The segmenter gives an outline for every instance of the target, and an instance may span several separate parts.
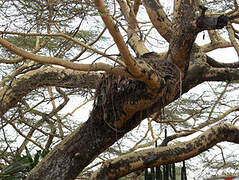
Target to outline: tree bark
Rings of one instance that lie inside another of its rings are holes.
[[[165,72],[164,75],[165,79],[169,78],[166,88],[155,94],[149,91],[149,89],[142,82],[132,80],[122,77],[116,77],[111,75],[107,75],[103,79],[97,91],[94,106],[89,118],[83,125],[74,131],[75,132],[65,139],[48,154],[47,158],[40,162],[30,173],[27,178],[28,180],[36,178],[40,180],[43,179],[73,179],[91,162],[101,153],[103,152],[115,142],[138,125],[142,120],[165,106],[179,97],[181,94],[186,92],[197,85],[208,80],[213,80],[212,77],[217,80],[223,77],[226,80],[239,79],[238,70],[232,71],[220,71],[213,73],[211,79],[208,72],[209,72],[211,67],[206,62],[206,55],[202,53],[198,47],[194,47],[192,51],[190,68],[189,69],[186,77],[182,83],[183,90],[180,93],[179,84],[174,81],[173,74],[171,71],[172,78]],[[166,69],[164,60],[156,63],[162,68],[158,69],[163,76],[162,69]]]
[[[35,179],[48,179],[65,180],[73,179],[90,163],[99,155],[125,134],[137,126],[142,120],[161,109],[195,86],[205,81],[232,80],[239,79],[239,70],[227,64],[220,64],[213,63],[212,59],[208,58],[194,42],[198,32],[208,28],[215,29],[221,28],[227,24],[225,17],[218,17],[217,21],[212,27],[208,27],[210,18],[202,16],[197,20],[195,16],[195,6],[193,1],[183,0],[175,0],[175,9],[172,23],[167,18],[160,4],[155,1],[144,0],[148,14],[153,13],[150,17],[157,29],[170,44],[167,56],[163,57],[155,56],[135,58],[132,56],[114,20],[109,14],[103,0],[95,0],[96,6],[106,26],[114,40],[118,48],[122,58],[121,67],[102,64],[93,64],[94,68],[89,65],[84,65],[67,62],[59,58],[39,56],[25,51],[0,38],[0,43],[5,47],[23,57],[28,58],[40,63],[44,63],[60,65],[69,68],[86,71],[95,70],[103,70],[115,75],[106,74],[101,77],[102,79],[97,88],[93,108],[89,118],[82,126],[78,128],[51,151],[29,174],[26,179],[28,180]],[[4,115],[5,112],[16,105],[23,97],[34,89],[45,86],[74,87],[87,88],[86,84],[92,88],[96,88],[95,84],[100,78],[98,74],[89,74],[70,70],[48,69],[39,69],[39,71],[32,71],[16,80],[8,87],[1,89],[0,94],[1,101],[0,106],[0,115]],[[188,154],[190,150],[194,150],[195,154],[199,153],[213,145],[211,140],[217,137],[218,133],[223,131],[224,137],[220,140],[226,140],[239,143],[238,141],[232,138],[234,134],[238,138],[238,131],[232,128],[228,131],[224,129],[213,134],[199,137],[200,141],[196,140],[192,143],[188,142],[189,147],[180,148],[179,153],[177,151],[179,147],[175,146],[170,149],[161,149],[167,160],[162,159],[157,161],[158,155],[162,155],[160,148],[157,149],[159,153],[150,160],[142,165],[140,167],[151,167],[157,164],[171,162],[168,155],[181,155],[176,161],[182,160],[193,156]],[[135,166],[130,170],[119,172],[116,169],[115,173],[120,176],[139,168]],[[140,48],[136,46],[131,46],[135,49],[146,52],[145,48]],[[116,67],[122,74],[116,72]],[[110,172],[107,172],[109,176],[113,177]],[[120,74],[128,77],[116,76]],[[226,136],[227,131],[231,136]],[[162,24],[163,29],[159,30]],[[106,169],[109,167],[106,163]],[[202,141],[206,144],[205,147]],[[102,177],[101,174],[98,179]],[[139,55],[143,54],[138,52]]]
[[[100,79],[99,74],[95,73],[80,72],[68,69],[54,68],[39,68],[41,69],[34,70],[27,73],[17,79],[12,81],[9,85],[0,90],[0,117],[7,111],[11,108],[16,106],[17,103],[21,101],[21,99],[33,90],[41,87],[52,86],[68,88],[95,89]]]
[[[96,173],[91,176],[90,180],[99,180],[103,179],[112,180],[117,179],[132,172],[146,168],[173,163],[179,162],[188,159],[197,155],[207,150],[218,143],[224,141],[239,143],[239,127],[236,127],[230,124],[218,124],[208,130],[192,140],[182,143],[184,144],[179,144],[171,146],[162,146],[157,148],[149,149],[131,153],[109,161],[105,162],[102,166]]]

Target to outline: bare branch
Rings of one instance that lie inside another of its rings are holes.
[[[116,75],[120,75],[128,77],[131,77],[131,75],[125,71],[125,69],[118,66],[119,67],[115,67],[108,64],[103,63],[87,64],[80,64],[67,61],[63,60],[59,58],[46,56],[40,56],[23,50],[11,43],[1,38],[0,39],[0,44],[6,48],[12,51],[18,55],[28,59],[30,59],[39,63],[46,64],[51,64],[58,65],[75,70],[84,71],[105,71]]]
[[[219,62],[212,58],[208,56],[207,57],[207,63],[211,66],[217,68],[239,68],[239,62],[229,63],[223,63]]]
[[[189,64],[189,58],[192,47],[198,33],[197,28],[194,23],[195,15],[196,8],[195,7],[194,1],[179,0],[175,0],[174,3],[174,14],[173,12],[174,18],[172,36],[169,47],[169,53],[168,60],[172,61],[173,63],[177,65],[181,72],[182,79],[184,78]]]
[[[68,35],[63,33],[54,34],[50,34],[34,33],[28,33],[12,32],[4,31],[0,31],[1,34],[11,34],[25,36],[39,36],[56,37],[62,37],[71,41],[72,41],[77,44],[96,53],[108,58],[113,61],[123,66],[123,67],[125,66],[124,63],[112,57],[111,57],[104,53],[92,47],[91,48],[91,44],[89,45],[87,45],[83,43],[80,41],[79,41]],[[103,30],[102,34],[104,32]],[[3,45],[1,42],[0,43]],[[93,41],[92,43],[94,43]]]
[[[123,14],[125,18],[128,23],[128,28],[127,32],[129,40],[128,40],[131,47],[135,52],[138,55],[136,56],[140,56],[148,52],[149,52],[145,45],[144,46],[144,41],[138,37],[137,33],[141,33],[139,27],[137,23],[136,15],[134,13],[133,7],[126,3],[126,1],[122,0],[118,0],[118,2],[121,8]]]
[[[97,8],[101,15],[101,17],[109,31],[115,42],[120,52],[122,58],[124,62],[127,67],[127,69],[134,78],[143,82],[153,89],[157,89],[161,88],[165,81],[154,71],[152,67],[143,61],[136,61],[131,55],[118,28],[117,24],[114,23],[113,19],[109,14],[103,0],[95,0],[95,4]]]
[[[211,68],[206,72],[202,75],[203,80],[206,81],[228,81],[239,80],[239,71],[238,69],[226,68],[212,68],[214,67]]]
[[[75,71],[71,70],[56,68],[42,68],[35,70],[31,71],[25,74],[19,78],[13,81],[9,87],[6,86],[0,90],[0,115],[2,115],[8,110],[13,107],[26,95],[33,90],[40,87],[51,86],[63,87],[68,88],[96,88],[97,83],[100,79],[99,74],[94,73],[80,72]]]
[[[212,147],[218,143],[224,141],[239,143],[239,127],[234,126],[230,124],[220,124],[211,128],[199,136],[194,139],[190,141],[185,142],[182,144],[173,145],[171,146],[161,147],[145,150],[140,151],[128,154],[112,160],[105,162],[102,166],[96,173],[91,176],[91,180],[105,179],[105,178],[113,180],[126,175],[131,172],[149,167],[153,167],[157,166],[171,163],[178,162],[188,159],[197,155]]]
[[[13,60],[0,59],[0,63],[11,64],[20,62],[26,60],[22,57],[18,57],[20,58],[11,59]],[[38,47],[33,51],[31,52],[34,54],[35,54],[40,51],[41,48],[45,47],[45,46],[49,40],[46,40],[42,43],[41,43],[39,47]]]
[[[113,19],[109,14],[106,7],[105,8],[105,4],[103,0],[95,0],[95,4],[101,16],[101,17],[109,31],[115,42],[120,52],[122,58],[128,69],[135,77],[139,76],[140,73],[139,68],[135,67],[136,64],[134,59],[132,57],[128,49],[120,32],[118,28],[117,24],[115,24]]]
[[[212,51],[219,48],[223,48],[232,47],[232,43],[227,41],[223,38],[222,37],[218,32],[217,30],[208,30],[208,32],[211,42],[202,46],[201,47],[203,52],[207,53],[208,52]]]

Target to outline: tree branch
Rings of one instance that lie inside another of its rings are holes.
[[[106,57],[111,60],[115,62],[124,67],[125,66],[124,63],[112,57],[111,57],[95,48],[91,47],[92,43],[93,45],[97,39],[88,45],[83,43],[80,41],[66,34],[62,33],[52,34],[36,33],[28,33],[14,32],[4,31],[0,31],[0,34],[9,34],[13,35],[28,36],[37,36],[54,37],[59,37],[64,38],[77,44],[85,48],[86,49],[90,50],[98,54],[104,56],[102,57]],[[104,30],[101,32],[104,33]],[[44,42],[46,43],[49,41]],[[84,51],[83,49],[83,51],[82,54]],[[45,45],[44,43],[43,45]]]
[[[228,32],[229,36],[229,38],[232,44],[236,51],[238,56],[239,56],[239,45],[235,38],[235,33],[233,27],[231,23],[230,22],[227,26],[227,28],[226,28]]]
[[[165,40],[169,42],[171,38],[172,29],[171,28],[172,24],[168,18],[167,15],[163,9],[163,8],[160,2],[155,0],[143,0],[144,6],[145,7],[149,17],[154,26],[158,32]]]
[[[219,34],[217,30],[208,30],[208,32],[211,42],[202,46],[201,45],[202,51],[206,53],[214,50],[219,48],[223,48],[232,47],[232,43],[228,41],[227,41]]]
[[[207,57],[207,63],[211,66],[217,68],[239,68],[239,62],[229,63],[221,63],[212,58],[208,56]]]
[[[120,32],[117,24],[115,24],[113,19],[109,14],[104,2],[104,0],[95,0],[95,5],[99,12],[101,16],[101,17],[109,31],[115,42],[120,52],[122,58],[128,69],[133,75],[133,76],[137,77],[141,75],[139,68],[135,67],[136,63],[132,56],[131,55],[128,49]]]
[[[144,41],[138,37],[137,33],[141,33],[139,28],[137,22],[136,16],[134,12],[135,12],[132,6],[132,5],[127,4],[126,1],[122,0],[118,0],[119,6],[120,4],[121,9],[126,21],[128,22],[128,27],[127,32],[129,41],[128,39],[128,41],[131,47],[134,51],[138,57],[144,54],[149,52],[145,45],[144,46]],[[137,4],[137,1],[136,2]]]
[[[173,12],[174,17],[173,26],[172,37],[170,41],[169,52],[168,60],[172,61],[180,70],[182,79],[184,78],[189,64],[190,55],[192,47],[198,33],[196,28],[194,24],[195,14],[196,8],[194,2],[195,1],[179,0],[175,0],[174,3],[174,14]]]
[[[239,80],[239,69],[225,68],[215,68],[211,67],[207,72],[202,75],[202,80],[205,81],[228,81]]]
[[[22,61],[26,59],[22,57],[17,57],[19,58],[15,58],[10,60],[2,59],[0,59],[0,65],[1,63],[10,64],[17,63]],[[32,51],[33,54],[35,54],[40,51],[44,46],[45,48],[45,46],[49,40],[46,40],[42,43],[41,43],[39,47]]]
[[[165,80],[157,74],[155,70],[148,64],[143,61],[136,61],[131,55],[118,28],[117,24],[114,23],[113,19],[109,14],[103,0],[95,0],[95,4],[101,16],[101,17],[109,31],[115,42],[120,52],[122,59],[127,67],[127,71],[135,78],[133,79],[139,80],[145,83],[149,88],[156,89],[160,89],[165,84]]]
[[[108,72],[113,74],[118,75],[129,77],[133,77],[127,72],[126,72],[125,68],[118,66],[115,67],[108,64],[103,63],[87,64],[80,64],[67,61],[63,60],[59,58],[46,56],[41,56],[28,52],[1,38],[0,39],[0,44],[9,50],[17,54],[18,55],[28,59],[30,59],[36,62],[44,64],[51,64],[58,65],[75,70],[84,71],[103,71]]]
[[[27,73],[17,79],[12,81],[9,86],[3,87],[0,91],[0,115],[2,115],[11,108],[15,106],[23,97],[33,90],[41,87],[50,86],[54,86],[68,88],[96,88],[97,84],[100,79],[99,74],[94,73],[80,72],[71,70],[56,68],[39,68],[41,69],[34,70]]]
[[[126,175],[134,171],[139,170],[150,167],[153,167],[166,164],[178,162],[188,159],[197,155],[207,150],[215,145],[220,142],[225,141],[239,143],[239,127],[234,126],[230,124],[219,124],[214,126],[196,138],[190,141],[185,142],[182,144],[180,144],[155,148],[131,153],[109,161],[105,162],[102,166],[96,173],[92,175],[91,180],[112,179],[112,180]]]

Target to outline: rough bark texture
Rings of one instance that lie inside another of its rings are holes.
[[[84,125],[79,128],[51,151],[49,155],[30,173],[27,179],[72,179],[78,175],[80,171],[81,171],[101,153],[128,132],[134,128],[146,117],[162,108],[180,96],[179,85],[178,81],[174,81],[175,75],[173,75],[172,69],[166,67],[174,66],[164,61],[159,61],[158,66],[165,70],[159,72],[164,79],[168,82],[165,90],[165,88],[158,92],[151,92],[142,82],[130,80],[122,77],[116,77],[112,75],[106,75],[103,79],[98,89],[94,107],[91,113],[90,117]],[[210,75],[210,66],[206,63],[207,56],[201,52],[199,47],[195,46],[192,51],[190,67],[187,76],[183,82],[183,86],[182,93],[186,92],[197,85],[207,80],[219,80],[217,79],[231,80],[239,78],[238,70],[232,73],[227,70],[219,70]],[[149,63],[156,60],[145,60]],[[187,156],[182,157],[182,159],[187,159]],[[44,172],[48,172],[48,177]],[[205,138],[205,143],[208,141]]]
[[[216,23],[208,23],[212,20],[202,14],[198,19],[195,15],[195,6],[194,1],[182,0],[174,0],[175,7],[172,24],[169,20],[160,4],[153,0],[144,0],[144,4],[152,22],[159,33],[170,43],[168,52],[166,56],[160,56],[156,53],[144,54],[147,52],[146,47],[131,45],[135,51],[141,51],[144,53],[135,52],[141,58],[134,58],[131,54],[122,36],[113,19],[109,14],[102,0],[95,0],[96,6],[107,28],[111,34],[121,54],[122,60],[125,67],[121,67],[125,73],[131,75],[131,79],[110,74],[104,74],[101,78],[100,82],[97,87],[94,105],[89,118],[84,124],[67,137],[50,152],[29,174],[26,179],[29,180],[49,180],[53,179],[60,180],[66,180],[73,179],[90,163],[99,155],[125,134],[137,126],[142,120],[161,109],[173,101],[192,88],[205,81],[211,81],[238,80],[239,76],[238,63],[229,64],[217,63],[214,59],[210,58],[194,43],[197,33],[205,29],[216,29],[224,27],[227,23],[227,18],[220,16],[213,19]],[[228,125],[222,125],[211,129],[207,133],[200,136],[196,139],[181,146],[165,147],[156,149],[156,151],[150,150],[141,153],[131,154],[133,158],[126,156],[122,157],[121,161],[116,160],[111,163],[106,163],[97,174],[91,179],[114,179],[138,169],[183,160],[193,156],[209,148],[216,143],[225,140],[238,143],[238,128],[234,128]],[[30,72],[13,81],[9,86],[0,90],[0,115],[4,115],[10,108],[14,107],[20,102],[23,97],[36,88],[47,86],[55,86],[69,88],[76,87],[85,88],[96,88],[96,82],[99,81],[99,75],[54,68],[52,69],[41,69]],[[57,58],[43,57],[30,54],[25,52],[19,48],[15,48],[14,52],[21,55],[27,54],[26,58],[36,60],[55,60],[60,65]],[[13,47],[9,42],[4,46],[10,49]],[[135,16],[131,23],[135,25]],[[74,67],[74,63],[66,67]],[[114,68],[107,71],[113,73]],[[138,37],[131,40],[139,41]],[[123,168],[121,170],[117,169],[118,166]],[[128,16],[126,11],[123,16]],[[170,159],[172,155],[174,160]],[[82,67],[78,65],[79,69]]]
[[[78,129],[55,148],[50,153],[47,158],[40,162],[38,166],[30,173],[27,179],[31,179],[35,178],[39,179],[72,179],[78,175],[80,171],[98,156],[102,152],[114,143],[118,139],[138,125],[142,120],[157,110],[163,107],[174,100],[179,91],[180,84],[178,83],[179,73],[177,68],[173,64],[155,59],[141,59],[138,61],[145,61],[150,65],[157,69],[158,75],[165,79],[166,87],[155,91],[154,91],[146,86],[143,82],[132,80],[122,77],[116,77],[112,75],[107,75],[104,77],[97,90],[93,109],[89,119]],[[47,171],[49,175],[43,175]]]
[[[149,149],[131,153],[112,160],[105,163],[91,178],[92,180],[95,179],[99,180],[102,179],[112,180],[117,179],[124,176],[131,172],[135,171],[149,167],[155,167],[161,165],[173,163],[188,159],[197,155],[205,151],[213,146],[219,142],[223,141],[227,141],[237,143],[239,143],[239,128],[234,126],[230,124],[220,124],[211,128],[196,138],[185,143],[171,146],[164,146],[152,149]]]
[[[4,114],[8,110],[16,105],[22,98],[33,90],[42,87],[50,86],[54,86],[68,88],[88,88],[93,89],[97,87],[97,83],[100,79],[98,74],[91,73],[79,72],[67,69],[53,68],[39,68],[41,69],[34,70],[29,72],[17,79],[12,81],[9,85],[0,90],[0,116]]]

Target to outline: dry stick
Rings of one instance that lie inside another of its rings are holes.
[[[212,107],[208,117],[208,121],[212,120],[211,119],[212,114],[214,111],[217,105],[223,96],[226,92],[227,89],[229,85],[229,82],[227,82],[227,83],[223,90],[220,94],[220,95],[215,102]]]
[[[69,116],[73,116],[74,113],[79,109],[89,102],[93,100],[94,100],[95,97],[94,96],[84,102],[73,110],[72,112],[68,112],[63,118],[64,120],[67,116],[71,115]]]
[[[95,40],[88,44],[89,48],[90,47],[93,45],[99,40],[106,30],[106,27],[105,27]],[[87,51],[87,48],[84,48],[80,53],[71,60],[73,63],[75,61],[82,55]]]
[[[14,128],[17,133],[18,133],[23,137],[37,146],[43,150],[44,148],[38,143],[25,135],[16,127],[14,123],[10,122],[8,123]]]
[[[163,140],[162,144],[166,144],[165,143],[173,140],[178,138],[188,136],[196,132],[197,132],[202,129],[205,128],[205,127],[215,123],[229,115],[231,113],[235,111],[239,110],[239,105],[237,106],[236,106],[226,111],[226,112],[221,115],[220,115],[212,120],[208,120],[202,123],[195,127],[194,126],[192,130],[187,130],[187,133],[186,130],[180,130],[184,132],[177,133],[167,137],[165,140]]]
[[[48,132],[42,131],[44,130],[37,128],[39,127],[44,123],[44,119],[39,120],[35,125],[32,125],[26,121],[20,120],[18,121],[21,122],[30,127],[33,129],[38,131],[46,136],[50,136],[54,135],[56,137],[61,138],[59,135],[50,133]]]
[[[231,108],[222,114],[212,120],[210,120],[210,119],[204,122],[193,128],[194,130],[198,130],[203,128],[207,126],[215,123],[224,118],[231,113],[235,111],[239,110],[239,105],[237,106],[236,106],[232,108]]]
[[[148,126],[148,129],[144,136],[137,142],[136,142],[134,146],[125,153],[131,152],[137,149],[138,149],[138,148],[140,144],[147,136],[150,130]]]
[[[38,130],[43,131],[38,128],[39,127],[43,124],[44,121],[41,120],[37,122],[34,126],[30,126],[31,128],[28,133],[27,136],[29,139],[31,138],[35,130]],[[25,139],[19,148],[18,147],[17,153],[20,154],[21,154],[27,145],[29,141],[29,140],[25,138]],[[24,123],[25,121],[23,123],[25,124],[27,123]],[[19,121],[21,122],[23,121]]]
[[[47,89],[50,97],[51,99],[52,107],[54,112],[55,110],[55,113],[56,111],[55,116],[57,120],[58,127],[60,136],[63,137],[64,137],[64,133],[62,127],[61,123],[62,124],[60,117],[59,117],[57,112],[56,110],[56,104],[54,99],[53,92],[51,87],[48,87]],[[61,90],[57,88],[59,90],[57,90],[58,92],[62,92]],[[64,99],[66,100],[65,96]]]
[[[223,149],[220,145],[216,145],[216,147],[218,147],[220,149],[222,157],[224,164],[225,165],[226,164],[226,160],[224,154]]]

